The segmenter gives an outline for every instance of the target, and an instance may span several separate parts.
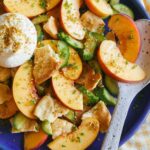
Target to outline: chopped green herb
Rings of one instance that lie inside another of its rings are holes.
[[[33,105],[37,104],[36,103],[36,101],[37,100],[34,99],[30,100],[30,104]]]
[[[136,65],[137,64],[133,65],[132,69],[134,69],[138,66]]]
[[[41,0],[40,2],[40,6],[45,9],[47,5],[47,4],[46,0]]]
[[[25,65],[24,68],[24,69],[28,69],[29,67]]]
[[[56,80],[58,80],[58,77],[56,76],[53,78]]]
[[[126,65],[128,65],[128,61],[126,60],[125,64],[126,62]]]
[[[80,133],[81,136],[85,135],[83,134],[85,133]]]
[[[81,142],[81,140],[79,136],[77,138],[77,142]]]
[[[67,64],[66,68],[67,67],[72,67],[76,64],[74,63],[72,64]]]
[[[119,20],[119,18],[117,18],[116,17],[115,22],[118,22]]]
[[[72,130],[75,131],[77,130],[77,127],[74,125],[73,124]]]
[[[39,126],[37,126],[39,125],[35,126],[35,131],[39,131]]]
[[[69,3],[68,0],[66,0],[66,1],[63,6],[65,6],[63,7],[67,9],[71,8],[72,4],[73,3]]]
[[[62,147],[66,147],[66,146],[62,144]]]
[[[21,104],[21,102],[19,101],[16,102],[19,104]]]
[[[35,4],[33,3],[32,2],[31,7],[34,7]]]
[[[76,93],[76,90],[75,90],[71,93],[74,94]]]
[[[78,69],[79,67],[76,65],[73,66],[74,69]]]
[[[129,41],[130,40],[134,39],[134,35],[131,33],[128,37]]]

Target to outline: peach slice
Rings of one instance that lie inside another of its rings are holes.
[[[11,100],[5,102],[2,104],[0,104],[0,119],[7,119],[13,116],[18,110],[18,109],[15,102],[13,98],[9,99]]]
[[[83,120],[81,124],[77,130],[71,133],[64,135],[60,136],[50,143],[48,145],[49,148],[53,150],[64,150],[62,149],[69,150],[85,150],[89,145],[93,143],[97,136],[99,132],[99,123],[97,119],[93,118],[85,118],[87,119]]]
[[[131,18],[125,15],[121,14],[115,14],[117,15],[113,15],[109,21],[108,26],[113,32],[118,37],[119,41],[118,45],[120,49],[122,54],[127,60],[131,62],[135,62],[138,56],[140,50],[141,44],[140,35],[135,23],[134,22]]]
[[[24,149],[27,150],[31,150],[39,148],[42,144],[45,144],[43,143],[47,140],[48,136],[48,135],[41,130],[39,132],[35,132],[27,133],[24,134]]]
[[[111,4],[108,4],[106,0],[85,0],[85,2],[90,10],[98,16],[101,17],[106,17],[113,14],[113,11],[110,5]]]
[[[34,119],[36,118],[33,113],[33,111],[35,108],[36,104],[38,100],[38,95],[36,93],[35,85],[33,79],[32,73],[33,69],[32,63],[33,62],[29,61],[27,62],[21,66],[20,66],[15,75],[13,83],[13,96],[15,101],[18,108],[25,116],[29,118]]]
[[[8,12],[16,13],[20,13],[30,18],[36,16],[45,12],[45,9],[40,6],[39,3],[40,5],[40,0],[35,0],[37,1],[33,0],[19,1],[17,1],[17,2],[13,0],[4,0],[3,2],[5,7]]]
[[[140,81],[144,79],[146,75],[142,68],[136,64],[130,62],[125,59],[121,53],[115,42],[110,40],[106,40],[104,41],[103,41],[99,48],[97,55],[99,62],[101,66],[105,73],[112,77],[113,78],[119,81],[130,83],[132,82],[136,82]]]
[[[116,41],[116,38],[114,33],[112,32],[108,32],[106,35],[106,39],[109,40]]]
[[[47,5],[46,9],[49,10],[50,10],[57,6],[61,1],[62,0],[47,0]]]
[[[8,101],[12,98],[12,93],[8,85],[7,85],[0,83],[0,104],[2,104]]]
[[[83,70],[81,75],[80,76],[75,82],[79,84],[84,85],[86,89],[91,91],[97,86],[99,82],[102,78],[101,74],[97,73],[95,73],[94,69],[91,68],[88,64],[84,63],[83,66],[84,69]]]
[[[70,55],[68,63],[68,66],[62,69],[63,73],[64,76],[69,79],[74,80],[78,79],[80,76],[82,72],[83,67],[82,66],[82,62],[80,57],[76,51],[72,48],[70,48]]]
[[[17,1],[17,2],[13,0],[5,0],[3,1],[5,9],[9,12],[16,13],[20,13],[30,18],[34,17],[43,13],[53,8],[59,4],[61,0],[46,0],[45,6],[41,6],[43,5],[41,0],[29,0]]]
[[[80,18],[79,6],[78,1],[74,0],[63,0],[62,2],[61,9],[61,13],[60,11],[61,16],[61,18],[60,16],[62,26],[67,33],[71,36],[76,39],[81,40],[83,39],[85,35],[85,31],[82,25]]]
[[[64,105],[73,110],[83,110],[83,96],[81,92],[77,90],[74,86],[74,82],[73,81],[66,78],[61,74],[62,73],[57,72],[52,76],[52,86],[56,96],[57,96],[57,97]]]

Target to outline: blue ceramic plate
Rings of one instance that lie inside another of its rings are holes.
[[[148,85],[133,101],[131,105],[130,109],[128,113],[122,134],[120,145],[124,144],[135,132],[140,126],[144,120],[150,109],[150,95],[149,91],[150,89],[150,85]],[[4,120],[0,120],[0,150],[23,150],[23,134],[10,134],[10,126],[9,122]],[[138,7],[134,7],[130,0],[122,0],[123,3],[125,3],[133,9],[136,16],[136,19],[145,18],[147,18],[148,17],[139,4],[139,3],[137,2],[141,0],[134,0],[135,6],[139,6]],[[100,134],[96,140],[88,149],[89,150],[99,150],[101,146],[103,139],[105,135],[101,134]],[[47,148],[46,146],[49,141],[47,141],[45,145],[38,149],[41,150],[46,150]],[[110,108],[111,113],[113,109],[114,108]]]

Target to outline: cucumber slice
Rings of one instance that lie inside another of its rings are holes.
[[[58,48],[59,53],[58,51],[59,55],[59,56],[61,60],[61,68],[65,67],[66,66],[67,66],[70,54],[70,51],[68,46],[65,42],[61,41],[59,41],[57,46]]]
[[[100,98],[99,99],[103,101],[104,103],[105,101],[105,104],[113,106],[115,106],[117,101],[114,97],[109,94],[109,93],[104,87],[102,88],[96,87],[98,88],[94,89],[94,91],[93,91],[96,96]]]
[[[103,34],[101,34],[94,32],[89,32],[88,34],[87,32],[86,39],[86,40],[84,44],[85,47],[83,51],[83,58],[85,61],[89,61],[89,60],[93,59],[96,48],[104,39],[105,41],[105,38]]]
[[[130,8],[123,4],[116,4],[112,6],[117,12],[125,14],[129,16],[133,19],[134,19],[134,14],[132,10]]]
[[[75,112],[70,110],[70,111],[64,116],[72,122],[74,122],[76,118],[75,113]]]
[[[16,133],[27,132],[38,132],[39,130],[39,126],[37,122],[35,121],[37,120],[30,119],[25,116],[21,113],[20,112],[18,113],[12,118],[10,120],[12,127],[12,133]]]
[[[96,47],[97,47],[97,43],[95,38],[91,32],[87,34],[85,43],[84,44],[85,47],[83,51],[83,60],[88,61],[92,59],[93,59]]]
[[[119,90],[118,83],[114,80],[108,76],[106,74],[104,78],[104,83],[106,87],[111,94],[115,96],[118,96],[119,92]]]
[[[32,20],[33,25],[34,24],[38,24],[43,23],[48,21],[49,17],[47,15],[43,14],[44,15],[40,15],[36,17],[33,19]]]
[[[81,42],[74,39],[68,35],[63,32],[59,32],[58,34],[58,38],[63,41],[64,41],[71,46],[76,49],[83,49],[84,48],[84,44]]]
[[[52,131],[51,124],[47,121],[43,121],[41,125],[42,129],[46,134],[51,135],[52,135]]]
[[[87,105],[92,106],[94,105],[100,100],[99,97],[94,94],[88,90],[83,86],[79,85],[77,85],[77,87],[79,90],[80,91],[86,96],[87,96],[88,100],[87,101]]]
[[[25,125],[28,120],[28,118],[26,118],[22,113],[18,113],[14,116],[13,121],[13,127],[17,130],[19,130],[23,128],[24,127],[24,123]]]
[[[44,34],[40,25],[36,24],[38,25],[35,25],[35,26],[37,33],[37,38],[38,42],[42,41],[44,38]]]
[[[118,4],[120,1],[121,0],[110,0],[109,4],[110,3],[112,5]]]

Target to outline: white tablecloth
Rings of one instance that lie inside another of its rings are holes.
[[[146,119],[144,123],[134,136],[126,143],[118,150],[150,150],[150,114],[147,119]]]

